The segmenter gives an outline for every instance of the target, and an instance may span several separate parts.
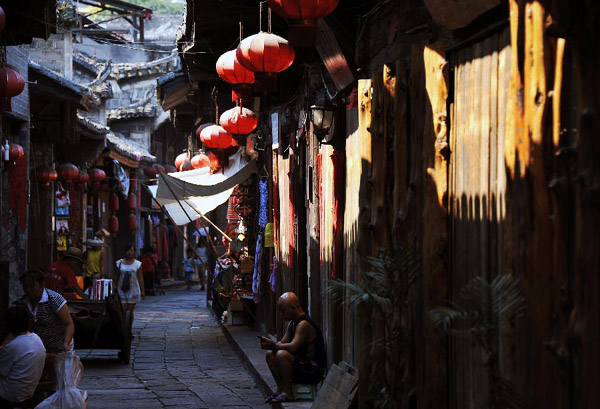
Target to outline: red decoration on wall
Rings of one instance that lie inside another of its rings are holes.
[[[54,168],[48,165],[44,165],[46,166],[41,166],[37,168],[34,172],[34,177],[38,182],[43,184],[45,187],[49,187],[51,182],[55,181],[58,177],[58,175]]]
[[[0,97],[14,97],[20,94],[24,90],[25,82],[21,74],[13,69],[6,67],[2,67],[4,68],[0,68]]]
[[[325,17],[335,10],[340,0],[266,0],[270,7],[275,13],[286,19],[290,20],[289,41],[295,46],[304,46],[311,47],[315,45],[316,41],[316,20],[320,19]]]
[[[165,173],[174,173],[178,171],[176,167],[172,165],[165,165]]]
[[[179,170],[181,167],[185,162],[190,160],[190,157],[188,153],[186,152],[184,152],[176,157],[175,162],[175,167]]]
[[[224,129],[232,134],[234,139],[240,147],[245,145],[246,135],[252,132],[256,127],[258,123],[258,119],[254,112],[246,108],[239,106],[241,107],[235,107],[223,113],[220,118],[219,123]]]
[[[132,213],[128,215],[127,222],[127,226],[129,230],[134,231],[137,229],[137,216],[133,213]]]
[[[130,193],[127,198],[127,201],[126,201],[128,209],[133,210],[135,210],[137,207],[137,197],[135,194],[131,193]]]
[[[181,171],[186,171],[193,170],[194,168],[192,165],[191,161],[187,160],[189,161],[184,162],[179,169]]]
[[[195,155],[191,160],[191,164],[194,169],[197,169],[210,166],[210,160],[207,155],[206,155],[202,153]]]
[[[110,198],[109,203],[109,209],[114,212],[117,212],[119,209],[119,197],[117,194],[113,193]]]
[[[119,221],[116,215],[113,215],[109,218],[108,229],[110,233],[114,234],[118,233],[119,229]]]
[[[201,131],[200,139],[205,146],[210,149],[225,149],[232,146],[233,140],[232,135],[228,132],[222,127],[217,125],[212,125],[205,128]]]

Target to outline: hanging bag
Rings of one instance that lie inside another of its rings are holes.
[[[131,279],[131,272],[126,270],[124,276],[121,270],[122,261],[120,261],[119,266],[119,274],[123,276],[121,284],[120,289],[125,293],[129,292],[131,288],[130,277]]]

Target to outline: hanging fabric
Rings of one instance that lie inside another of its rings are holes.
[[[255,303],[259,303],[262,298],[262,293],[260,290],[262,280],[263,268],[263,258],[264,248],[263,243],[264,239],[263,237],[264,233],[259,233],[257,237],[255,254],[253,275],[252,286],[253,295]]]
[[[258,223],[259,229],[263,230],[268,222],[268,179],[262,176],[259,180],[259,208]]]
[[[271,283],[271,288],[272,292],[276,293],[276,277],[277,263],[277,259],[275,255],[273,258],[273,265],[271,273],[269,280],[270,285]]]

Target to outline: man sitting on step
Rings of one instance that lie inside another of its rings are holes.
[[[261,337],[261,348],[269,350],[266,355],[266,360],[277,385],[277,391],[271,396],[267,398],[266,402],[284,402],[293,400],[292,383],[317,384],[322,380],[326,367],[326,355],[323,336],[319,327],[303,310],[296,294],[292,292],[287,292],[280,297],[277,304],[279,315],[281,319],[290,321],[283,338],[277,343],[266,337]]]

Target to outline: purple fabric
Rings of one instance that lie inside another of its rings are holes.
[[[264,241],[263,237],[264,233],[260,233],[257,237],[255,257],[254,260],[254,265],[252,287],[253,295],[255,303],[260,303],[262,296],[260,289],[262,279],[263,269],[263,241]]]
[[[270,277],[269,282],[271,285],[272,292],[276,292],[276,276],[277,264],[277,260],[275,256],[273,258],[273,268],[271,272],[271,276]]]
[[[268,215],[267,211],[268,205],[268,178],[259,178],[259,193],[260,195],[259,206],[258,225],[260,229],[264,229],[268,221]]]

